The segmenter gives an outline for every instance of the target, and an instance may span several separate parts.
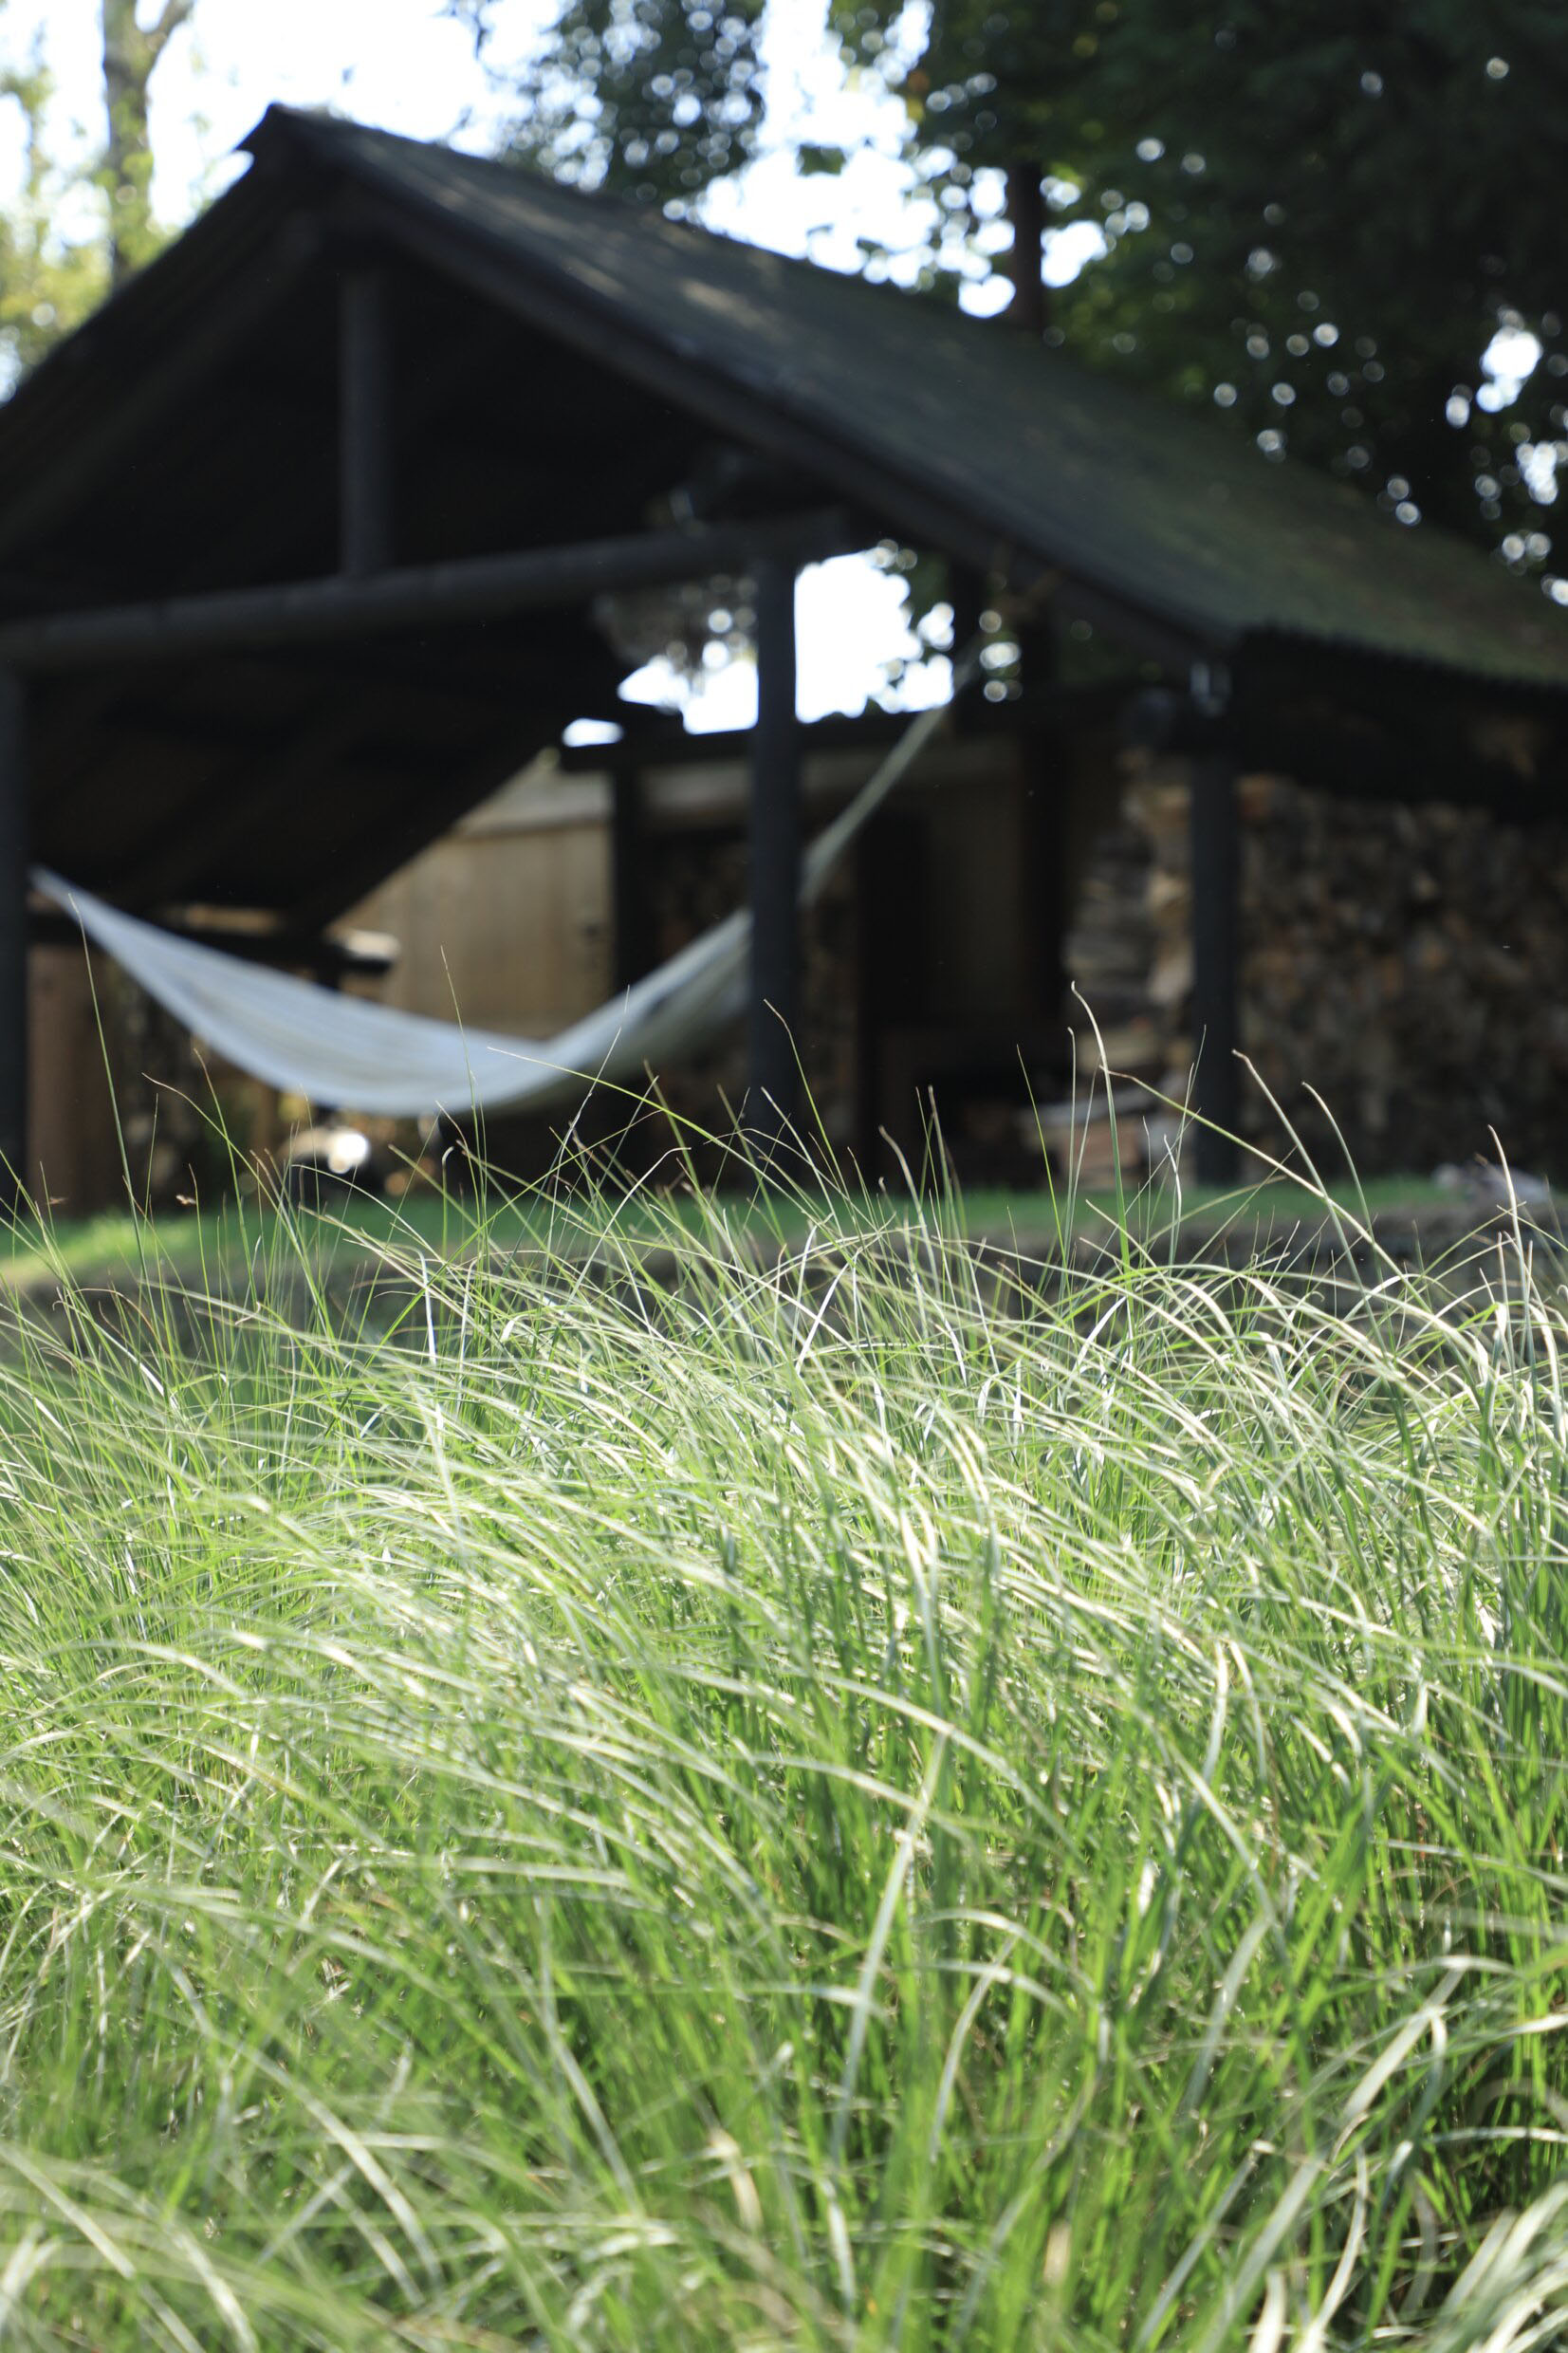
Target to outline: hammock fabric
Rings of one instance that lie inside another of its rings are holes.
[[[585,1084],[640,1084],[647,1071],[688,1055],[743,1010],[746,1001],[751,922],[748,911],[736,911],[614,1000],[550,1038],[533,1039],[465,1027],[365,1002],[176,936],[110,906],[44,868],[33,869],[32,885],[78,919],[85,935],[217,1055],[280,1089],[299,1093],[315,1104],[387,1116],[418,1116],[505,1108],[551,1109],[581,1101]],[[813,901],[837,862],[948,714],[946,704],[921,713],[844,810],[809,847],[802,862],[802,905]],[[956,665],[955,687],[971,664]]]

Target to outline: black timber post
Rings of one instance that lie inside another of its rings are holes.
[[[340,565],[350,578],[366,578],[390,566],[393,549],[392,480],[392,385],[388,290],[384,274],[373,267],[356,266],[341,279],[340,292]]]
[[[0,667],[0,1204],[14,1211],[28,1183],[28,791],[27,748],[27,681],[15,667]]]
[[[796,708],[795,569],[791,564],[772,557],[754,562],[758,699],[751,765],[749,834],[752,932],[749,1007],[747,1124],[760,1157],[766,1158],[792,1125],[797,1103],[796,1041],[799,1006],[799,892],[801,862],[801,748]]]
[[[1194,757],[1190,765],[1190,879],[1193,971],[1192,1008],[1196,1068],[1193,1107],[1207,1124],[1196,1128],[1195,1171],[1200,1183],[1228,1187],[1238,1176],[1238,1152],[1234,1139],[1239,1109],[1238,1068],[1234,1053],[1238,1043],[1238,828],[1234,762],[1227,756],[1211,754]]]
[[[1072,742],[1060,724],[1030,713],[1031,696],[1038,708],[1060,680],[1060,647],[1056,621],[1048,609],[1016,628],[1024,717],[1018,739],[1024,796],[1023,831],[1034,916],[1030,984],[1043,1019],[1053,1026],[1062,1014],[1067,977],[1064,956],[1068,914],[1068,878],[1074,812],[1072,806]]]
[[[862,532],[832,515],[781,527],[729,525],[647,531],[621,538],[460,559],[348,578],[341,574],[259,587],[210,591],[131,605],[55,614],[28,621],[0,621],[0,660],[35,670],[72,669],[99,662],[182,658],[194,650],[322,643],[330,636],[353,636],[378,629],[426,627],[584,602],[600,593],[675,584],[753,566],[759,559],[755,535],[763,530],[784,560],[810,548],[809,561],[821,561],[830,532],[847,552]]]

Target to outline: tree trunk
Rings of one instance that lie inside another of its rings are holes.
[[[137,22],[137,0],[101,0],[102,62],[108,131],[101,174],[109,207],[108,239],[111,285],[117,287],[150,258],[157,246],[151,213],[152,158],[149,115],[149,83],[170,38],[192,15],[195,0],[165,0],[153,25],[144,28]]]
[[[1042,276],[1042,242],[1047,220],[1041,170],[1037,163],[1013,163],[1006,170],[1006,211],[1015,237],[1005,263],[1014,287],[1013,299],[1004,315],[1008,322],[1037,339],[1043,335],[1049,323],[1048,294]]]

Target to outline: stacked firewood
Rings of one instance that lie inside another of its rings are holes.
[[[1151,843],[1142,826],[1125,816],[1096,838],[1078,881],[1063,947],[1064,964],[1104,1026],[1113,1029],[1145,1017],[1153,937],[1148,889],[1151,862]]]
[[[1124,808],[1116,822],[1094,837],[1073,884],[1071,917],[1063,938],[1063,965],[1072,989],[1066,1012],[1075,1042],[1075,1126],[1080,1123],[1090,1081],[1101,1068],[1153,1082],[1170,1058],[1168,1028],[1151,1002],[1151,980],[1157,954],[1153,855],[1147,829]]]
[[[1271,775],[1241,779],[1241,1032],[1244,1050],[1313,1150],[1338,1158],[1328,1118],[1303,1089],[1321,1094],[1363,1171],[1425,1169],[1492,1150],[1493,1128],[1512,1160],[1568,1171],[1568,824],[1513,824],[1479,808],[1342,800]],[[1126,936],[1149,943],[1142,1008],[1126,1022],[1147,1020],[1158,1037],[1166,1090],[1180,1093],[1193,1054],[1187,773],[1181,761],[1144,756],[1135,763],[1124,812],[1147,847],[1142,887],[1125,904]],[[1281,1123],[1260,1089],[1244,1084],[1245,1130],[1278,1146]]]

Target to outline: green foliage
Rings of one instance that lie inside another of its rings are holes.
[[[20,200],[9,215],[0,215],[0,354],[9,379],[26,372],[99,305],[110,287],[153,258],[168,235],[154,219],[150,198],[154,167],[149,126],[149,83],[171,37],[190,19],[195,0],[165,0],[156,19],[140,24],[134,0],[101,0],[104,102],[108,135],[101,153],[80,164],[65,165],[49,150],[46,120],[55,87],[39,42],[28,63],[0,72],[0,99],[14,103],[22,118],[25,168]]]
[[[1091,361],[1201,402],[1279,457],[1287,450],[1358,482],[1391,510],[1440,517],[1527,569],[1545,559],[1528,470],[1568,451],[1559,160],[1568,130],[1568,43],[1557,0],[1424,0],[1348,13],[1338,0],[1237,0],[1201,10],[1172,0],[933,0],[925,51],[906,68],[889,36],[910,29],[902,0],[834,0],[829,14],[851,63],[902,90],[913,154],[950,224],[963,219],[987,167],[1046,176],[1058,223],[1088,218],[1105,230],[1111,251],[1056,298],[1052,333]],[[682,200],[746,159],[757,122],[757,0],[722,11],[686,0],[572,0],[523,78],[516,150],[565,176]],[[1476,405],[1481,354],[1501,324],[1538,332],[1548,353],[1522,403],[1496,416]],[[494,0],[451,0],[483,39]],[[802,168],[833,170],[837,152],[812,146]]]
[[[103,296],[108,276],[106,250],[98,239],[69,240],[56,227],[60,210],[80,184],[76,176],[61,171],[50,157],[45,136],[45,116],[52,95],[52,80],[37,53],[27,65],[0,73],[0,96],[20,110],[24,133],[24,176],[21,200],[9,215],[0,214],[0,348],[7,376],[26,371],[61,337],[79,324]]]
[[[169,1284],[144,1229],[142,1280],[119,1308],[72,1290],[0,1356],[0,2211],[7,2341],[42,2346],[724,2348],[995,2353],[1050,2347],[1548,2344],[1568,2325],[1568,2211],[1561,2196],[1566,1434],[1560,1292],[1515,1248],[1444,1293],[1385,1264],[1343,1292],[1275,1270],[1170,1267],[1117,1227],[1096,1266],[1042,1268],[1027,1300],[996,1301],[937,1212],[843,1214],[834,1242],[759,1256],[693,1200],[656,1262],[618,1243],[614,1202],[541,1195],[556,1254],[526,1269],[491,1247],[487,1212],[452,1263],[394,1241],[375,1291],[336,1297],[314,1247],[249,1250],[244,1283]]]
[[[1104,227],[1112,251],[1057,300],[1056,327],[1086,357],[1207,400],[1220,384],[1232,387],[1231,420],[1382,491],[1390,508],[1406,499],[1494,545],[1501,518],[1526,533],[1541,520],[1519,476],[1518,448],[1563,434],[1561,312],[1565,306],[1558,160],[1568,127],[1568,42],[1554,0],[1495,0],[1484,9],[1442,0],[1349,13],[1335,0],[1238,0],[1196,12],[1182,0],[934,0],[928,46],[903,83],[913,139],[955,201],[965,202],[981,167],[1029,164],[1050,177],[1059,219],[1090,218]],[[1502,418],[1472,408],[1481,353],[1501,323],[1536,329],[1551,355],[1525,405]],[[878,58],[896,8],[839,0],[834,19],[853,57]]]
[[[688,196],[745,161],[761,115],[756,48],[764,0],[565,0],[540,47],[511,82],[519,102],[510,139],[512,152],[572,183],[609,187],[651,200]],[[451,12],[471,26],[482,56],[489,39],[492,0],[450,0]]]

